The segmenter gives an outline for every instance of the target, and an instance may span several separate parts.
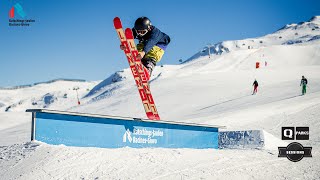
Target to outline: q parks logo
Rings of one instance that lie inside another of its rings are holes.
[[[27,16],[21,4],[17,3],[15,5],[10,8],[9,13],[9,26],[21,26],[19,27],[30,26],[32,22],[33,23],[36,21],[32,19],[25,19]],[[16,15],[17,13],[18,17],[22,18],[23,19],[14,18],[17,17]]]
[[[295,127],[297,128],[291,127],[282,127],[282,140],[295,140],[296,137],[296,140],[309,140],[309,127]]]
[[[311,151],[313,147],[302,147],[304,146],[297,142],[292,142],[286,147],[278,147],[279,154],[278,157],[287,157],[290,161],[297,162],[303,159],[303,157],[312,157]],[[309,140],[309,127],[282,127],[282,140]]]

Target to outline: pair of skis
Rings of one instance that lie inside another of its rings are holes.
[[[125,54],[127,58],[128,62],[139,92],[147,117],[152,120],[160,120],[160,118],[153,99],[148,82],[149,78],[146,73],[144,69],[145,68],[141,61],[137,56],[138,55],[138,51],[134,42],[134,39],[132,31],[130,28],[126,28],[124,32],[121,21],[119,17],[115,17],[113,21],[114,22],[114,26],[115,28],[122,45],[126,47],[124,51]]]

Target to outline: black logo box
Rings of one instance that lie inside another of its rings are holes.
[[[309,127],[282,127],[282,140],[309,140]]]
[[[296,127],[296,140],[309,140],[309,127]]]

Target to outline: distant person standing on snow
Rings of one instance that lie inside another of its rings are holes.
[[[301,81],[300,86],[302,86],[302,95],[306,94],[306,87],[308,82],[306,78],[303,76],[302,77]]]
[[[252,95],[256,94],[258,89],[257,90],[258,86],[258,83],[256,79],[255,81],[254,81],[252,86],[254,86],[253,94]]]

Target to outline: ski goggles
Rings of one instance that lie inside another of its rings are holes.
[[[148,30],[146,29],[144,30],[136,30],[136,33],[140,36],[145,36],[143,35],[147,34]]]

